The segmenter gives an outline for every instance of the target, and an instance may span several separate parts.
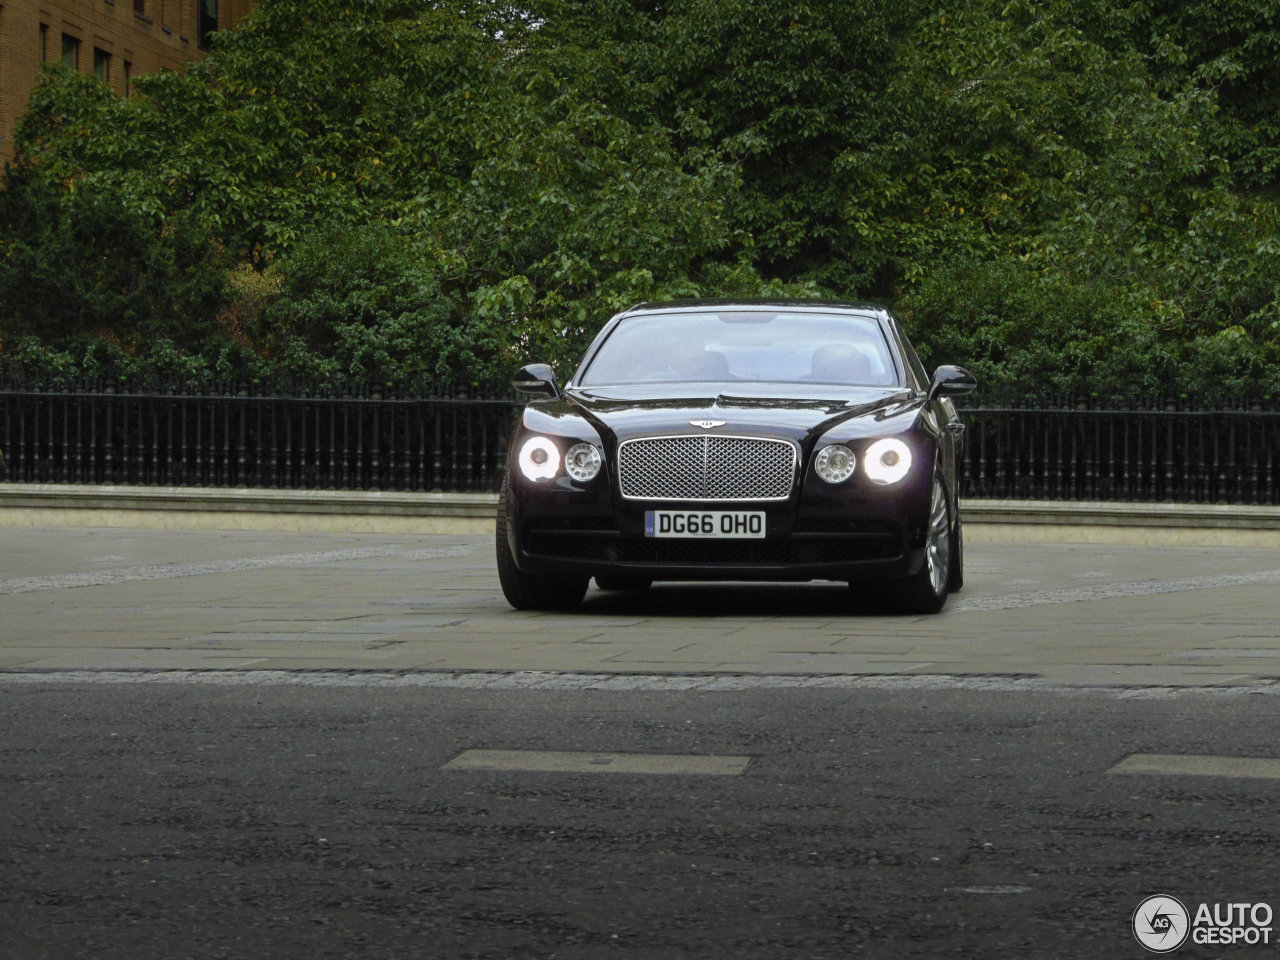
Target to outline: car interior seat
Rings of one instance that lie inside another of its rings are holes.
[[[870,384],[875,382],[870,360],[862,350],[852,344],[844,343],[830,343],[819,347],[813,355],[810,374],[806,379],[817,382],[844,384]]]

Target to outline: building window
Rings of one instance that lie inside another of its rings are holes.
[[[126,60],[123,65],[124,77],[124,93],[127,98],[131,94],[132,71],[133,67],[132,63]]]
[[[43,62],[48,59],[48,25],[41,23],[39,26],[39,47],[40,61]]]
[[[63,34],[62,39],[62,61],[64,65],[73,70],[79,69],[79,52],[80,40],[68,35]]]
[[[197,38],[199,47],[205,50],[209,49],[212,36],[217,31],[218,23],[217,0],[196,0],[197,10]]]
[[[110,64],[111,54],[94,47],[94,72],[97,78],[104,83],[109,84],[110,80]]]
[[[136,16],[143,17],[146,15],[145,4],[145,0],[133,0],[133,11]]]

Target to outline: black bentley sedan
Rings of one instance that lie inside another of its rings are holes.
[[[941,366],[930,379],[894,316],[878,306],[813,301],[689,301],[642,304],[610,319],[563,388],[547,364],[526,365],[516,376],[515,387],[533,397],[512,436],[497,525],[497,564],[504,595],[518,609],[566,609],[581,602],[592,576],[603,590],[644,590],[655,581],[844,581],[856,588],[873,587],[905,612],[936,613],[962,584],[962,532],[956,488],[956,451],[963,427],[949,398],[973,390],[977,381],[961,367]]]

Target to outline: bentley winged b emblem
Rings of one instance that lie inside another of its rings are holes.
[[[693,420],[689,421],[690,425],[705,429],[709,429],[725,425],[726,422],[717,420],[703,419],[705,420]]]

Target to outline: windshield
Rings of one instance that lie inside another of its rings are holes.
[[[583,386],[655,383],[724,382],[814,383],[840,385],[896,386],[897,373],[879,324],[872,318],[840,314],[728,311],[721,313],[644,314],[622,320],[600,348],[578,382]]]

